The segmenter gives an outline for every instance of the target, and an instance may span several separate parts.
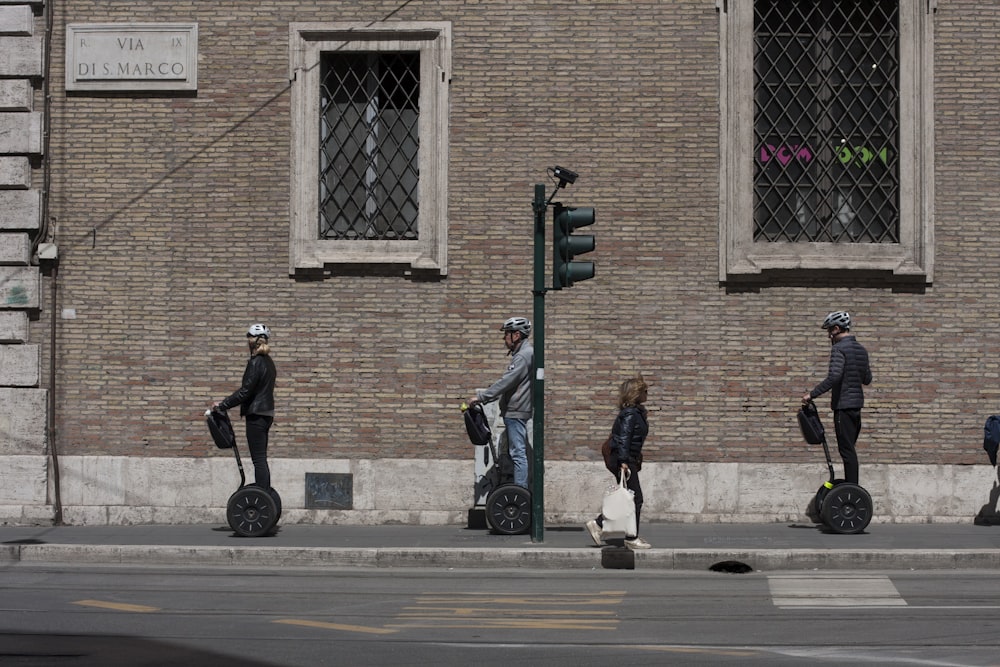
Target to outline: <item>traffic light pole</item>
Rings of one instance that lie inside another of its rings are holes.
[[[544,184],[536,184],[533,203],[534,219],[533,311],[534,355],[532,384],[533,432],[533,471],[531,489],[531,538],[533,542],[544,542],[544,378],[545,374],[544,353],[545,343],[546,243],[545,227],[548,207],[559,190],[576,181],[578,174],[562,167],[557,166],[549,171],[559,180],[550,197],[546,200]],[[553,268],[553,290],[560,290],[577,282],[593,278],[595,274],[594,263],[573,261],[576,255],[590,252],[595,249],[594,237],[589,235],[573,235],[574,229],[595,223],[595,209],[588,207],[565,207],[556,202],[556,215],[554,219]]]
[[[531,542],[544,542],[544,398],[545,296],[546,290],[545,283],[546,273],[545,269],[546,249],[545,234],[546,214],[548,206],[545,196],[545,184],[536,184],[533,204],[534,216],[534,267],[533,275],[534,363],[532,383],[533,409],[533,468],[531,498]]]

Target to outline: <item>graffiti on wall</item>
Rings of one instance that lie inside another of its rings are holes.
[[[786,166],[794,160],[803,163],[809,163],[815,158],[815,153],[808,145],[802,144],[764,144],[759,148],[759,161],[763,164],[775,160],[782,166]],[[867,166],[873,161],[877,159],[884,164],[888,165],[888,147],[882,147],[879,151],[866,146],[849,146],[845,144],[834,150],[837,158],[844,166]]]
[[[778,161],[783,166],[785,166],[794,159],[798,160],[805,163],[811,162],[813,158],[813,154],[808,146],[797,144],[783,144],[779,145],[765,144],[760,149],[760,163],[766,163],[773,159]]]

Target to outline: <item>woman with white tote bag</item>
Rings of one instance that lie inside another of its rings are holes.
[[[647,413],[644,404],[647,399],[648,387],[641,374],[622,382],[620,387],[618,404],[619,412],[614,423],[610,439],[610,454],[606,463],[615,476],[617,482],[632,492],[635,511],[635,533],[626,532],[624,545],[631,549],[648,549],[652,546],[638,535],[639,518],[643,500],[643,496],[638,473],[642,463],[642,447],[648,432]],[[605,519],[603,514],[587,522],[586,527],[596,545],[601,546],[604,542],[603,538]],[[615,495],[622,495],[622,491],[616,488]]]

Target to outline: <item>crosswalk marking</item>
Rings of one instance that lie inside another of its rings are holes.
[[[773,604],[778,607],[868,607],[907,606],[906,602],[901,596],[888,576],[882,575],[836,574],[812,574],[777,575],[767,577]]]

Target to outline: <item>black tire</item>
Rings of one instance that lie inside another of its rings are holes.
[[[806,515],[814,524],[821,524],[822,522],[821,512],[822,502],[825,497],[828,490],[825,486],[821,486],[811,500],[806,509]]]
[[[809,512],[809,516],[814,523],[823,523],[822,512],[823,502],[830,490],[825,483],[817,491],[811,508],[812,512]],[[841,479],[834,479],[832,483],[835,486],[845,482]]]
[[[855,534],[864,531],[870,523],[873,513],[873,504],[869,493],[863,488],[858,485],[847,483],[842,483],[837,485],[827,493],[822,505],[821,514],[824,524],[834,532],[844,534]]]
[[[530,492],[525,488],[512,484],[508,484],[499,487],[490,493],[486,502],[486,519],[490,528],[497,533],[508,535],[522,534],[528,532],[531,522],[531,499]]]
[[[282,505],[281,498],[277,491],[273,487],[269,487],[269,492],[276,506],[276,519],[275,524],[279,518],[280,519],[282,512]]]
[[[276,508],[276,523],[280,519],[282,512],[282,503],[281,498],[278,492],[272,487],[268,487],[268,493],[272,498],[275,504]],[[263,488],[255,483],[248,486],[256,486],[259,488]]]
[[[278,513],[276,504],[270,493],[259,487],[253,486],[245,486],[236,491],[230,498],[227,505],[227,519],[230,526],[238,535],[245,537],[258,537],[270,533],[277,521]]]

